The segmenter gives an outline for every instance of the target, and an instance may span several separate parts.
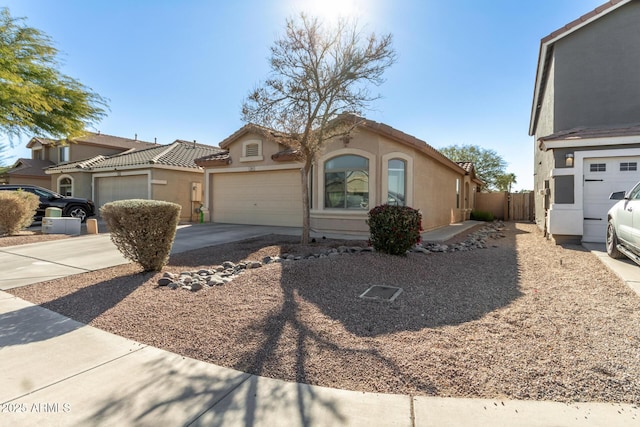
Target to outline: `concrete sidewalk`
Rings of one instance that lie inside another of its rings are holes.
[[[567,404],[551,402],[421,397],[357,392],[305,385],[256,376],[202,362],[129,340],[80,323],[0,291],[0,359],[3,365],[0,380],[0,425],[40,426],[45,425],[120,425],[293,426],[499,426],[600,425],[637,426],[640,421],[640,410],[637,405],[594,403]],[[46,277],[100,268],[125,261],[116,257],[111,242],[94,235],[56,241],[29,247],[0,248],[0,261],[4,267],[18,259],[26,259],[22,272],[32,284]],[[204,225],[180,229],[174,249],[183,250],[275,232],[274,228],[263,229],[221,225],[208,227]],[[21,271],[11,271],[15,281]],[[38,273],[31,272],[43,263]]]
[[[133,425],[147,426],[168,425],[238,426],[413,426],[570,426],[599,425],[636,426],[640,417],[640,409],[632,405],[593,403],[566,404],[550,402],[422,397],[356,392],[293,383],[251,375],[188,358],[126,339],[74,321],[0,291],[0,353],[3,371],[2,375],[0,424],[27,426],[55,425],[112,426]]]
[[[606,266],[613,272],[628,286],[640,296],[640,267],[632,261],[626,258],[618,259],[614,259],[608,256],[606,251],[606,247],[604,243],[583,243],[582,246],[589,250],[593,254]]]

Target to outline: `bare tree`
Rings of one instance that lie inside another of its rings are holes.
[[[310,231],[310,204],[308,192],[309,174],[318,154],[327,140],[348,134],[358,122],[353,120],[337,120],[342,113],[360,114],[373,101],[380,97],[369,92],[368,86],[383,84],[383,72],[395,62],[396,57],[390,33],[379,38],[374,34],[365,36],[355,21],[341,20],[334,26],[328,27],[317,19],[302,14],[298,17],[287,19],[285,35],[276,41],[271,49],[270,66],[270,75],[262,85],[253,90],[243,103],[242,112],[243,120],[283,132],[288,138],[293,149],[302,163],[301,174],[303,210],[303,229],[301,243],[308,243]]]

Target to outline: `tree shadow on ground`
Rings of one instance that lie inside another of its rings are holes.
[[[439,393],[423,373],[405,369],[370,341],[378,336],[458,325],[478,319],[495,310],[508,305],[522,295],[519,286],[519,272],[515,239],[522,231],[517,230],[498,241],[488,240],[488,248],[464,252],[436,254],[411,254],[406,257],[397,257],[380,254],[354,254],[315,260],[303,260],[283,264],[280,284],[285,302],[267,317],[258,319],[247,328],[246,335],[255,339],[256,333],[262,340],[258,351],[248,351],[234,367],[258,375],[279,366],[283,343],[295,341],[295,348],[287,350],[289,355],[294,354],[295,362],[290,358],[286,363],[291,365],[295,363],[295,381],[310,384],[308,356],[315,353],[315,364],[321,358],[316,354],[323,353],[325,358],[341,359],[345,364],[366,365],[390,372],[399,383],[410,383],[420,393],[432,395]],[[399,287],[404,291],[394,302],[371,301],[358,298],[368,287],[375,284]],[[331,322],[307,314],[315,308],[354,336],[349,345],[340,339],[334,339]]]
[[[294,425],[309,425],[321,421],[326,424],[343,424],[346,420],[341,408],[341,402],[333,396],[303,385],[254,376],[150,348],[146,348],[117,361],[123,372],[136,368],[138,374],[112,376],[113,366],[100,366],[93,374],[94,378],[104,378],[104,383],[99,381],[97,387],[108,384],[99,394],[99,399],[90,405],[90,410],[77,415],[81,424],[107,423],[111,425],[200,425],[213,426],[236,425],[276,425],[286,419]],[[83,377],[71,379],[70,387],[82,389]]]
[[[8,345],[16,345],[47,340],[71,332],[84,326],[102,314],[116,305],[148,280],[153,273],[136,273],[130,275],[128,280],[122,281],[120,276],[78,289],[73,292],[35,306],[29,306],[5,313],[0,314],[0,323],[2,327],[0,334],[0,342],[3,346]],[[46,282],[30,286],[46,286]]]

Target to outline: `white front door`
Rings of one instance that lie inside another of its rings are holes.
[[[584,192],[583,205],[584,217],[582,241],[603,243],[606,239],[607,211],[617,202],[609,199],[610,193],[618,191],[630,191],[640,180],[640,157],[634,157],[620,157],[588,158],[584,159],[584,171],[583,188]]]

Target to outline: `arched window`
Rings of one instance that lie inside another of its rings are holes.
[[[367,158],[355,155],[343,155],[331,159],[326,162],[324,171],[325,177],[325,208],[346,209],[368,209],[369,203],[369,162]]]
[[[407,180],[406,173],[407,168],[406,165],[406,161],[398,159],[392,159],[388,161],[388,184],[387,205],[406,206],[406,184]]]
[[[58,185],[58,192],[64,196],[72,196],[72,182],[70,178],[68,177],[64,177],[59,180]]]

